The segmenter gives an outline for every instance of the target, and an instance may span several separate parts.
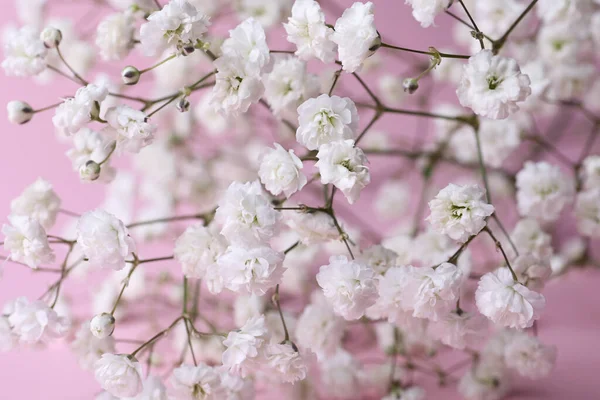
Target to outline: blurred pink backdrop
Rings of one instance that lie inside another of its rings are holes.
[[[81,184],[77,175],[72,171],[70,162],[64,154],[68,146],[57,141],[51,121],[52,111],[37,115],[29,124],[19,127],[8,123],[4,106],[9,100],[26,100],[36,109],[56,102],[59,97],[71,94],[76,88],[76,84],[57,78],[48,86],[38,86],[29,81],[6,77],[0,72],[1,91],[0,132],[3,153],[0,157],[0,170],[5,173],[0,192],[0,219],[5,223],[10,203],[24,188],[40,176],[52,182],[66,209],[78,212],[88,210],[100,204],[104,198],[102,186]],[[519,380],[508,400],[563,400],[567,399],[588,400],[600,398],[600,386],[597,375],[600,365],[600,352],[597,341],[600,336],[600,303],[597,296],[600,279],[600,271],[573,271],[546,287],[547,311],[543,316],[539,325],[539,334],[544,343],[558,345],[558,359],[556,368],[548,378],[537,381]],[[0,354],[0,400],[80,400],[93,399],[99,388],[90,373],[80,369],[64,342],[59,342],[44,350],[21,350]],[[409,8],[400,0],[375,1],[377,26],[382,36],[390,43],[426,49],[430,44],[440,48],[451,46],[451,20],[442,16],[437,27],[423,30],[412,19]],[[34,275],[25,268],[6,263],[0,286],[0,305],[20,295],[36,298],[55,277],[42,274]],[[416,119],[396,117],[393,121],[385,120],[376,128],[407,134],[410,138],[418,125]],[[55,7],[52,0],[53,14],[73,17],[82,15],[82,1],[57,1]],[[453,387],[438,389],[433,380],[425,378],[429,399],[451,400],[460,398]],[[0,20],[1,25],[16,20],[13,0],[0,0],[3,11]],[[329,21],[351,2],[338,0],[337,7],[328,7]],[[400,165],[401,161],[391,158],[373,163],[373,173],[377,175],[377,166]],[[269,41],[273,48],[288,48],[279,33]],[[113,76],[118,77],[120,63],[108,69]],[[410,99],[405,108],[416,108],[416,99]],[[568,140],[582,143],[575,134]],[[76,290],[90,291],[91,287],[83,286]],[[364,99],[364,94],[359,89],[354,91]],[[60,223],[68,221],[68,217],[61,216]],[[370,198],[365,198],[360,204],[368,204]],[[73,285],[67,285],[66,290],[73,291]],[[351,77],[343,77],[345,82],[351,82]]]

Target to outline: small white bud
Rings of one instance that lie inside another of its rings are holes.
[[[58,46],[62,40],[62,34],[60,30],[53,27],[47,27],[41,32],[40,37],[44,44],[48,48],[54,48]]]
[[[187,97],[183,97],[179,99],[176,104],[176,107],[181,113],[189,111],[190,105],[190,103]]]
[[[93,181],[99,178],[101,170],[101,166],[93,160],[89,160],[79,168],[80,179],[87,181]]]
[[[9,121],[14,124],[24,124],[30,121],[34,115],[34,111],[32,107],[27,103],[20,101],[10,101],[7,105],[7,109],[8,117]]]
[[[121,76],[122,74],[122,79],[124,84],[129,85],[134,85],[138,83],[141,75],[140,71],[137,68],[133,66],[128,66],[123,69]]]
[[[403,85],[404,91],[410,93],[408,94],[413,94],[419,87],[418,80],[414,78],[408,78],[403,81]]]
[[[98,338],[102,339],[112,335],[115,328],[115,318],[110,314],[106,313],[102,313],[97,315],[93,317],[90,323],[90,329],[93,335]]]

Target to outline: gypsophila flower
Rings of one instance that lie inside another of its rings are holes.
[[[540,379],[550,374],[556,362],[556,346],[545,346],[537,337],[531,336],[523,332],[517,332],[506,345],[504,352],[504,358],[508,367],[514,369],[521,375],[533,379]]]
[[[229,31],[230,37],[224,41],[221,50],[224,56],[241,59],[246,65],[246,69],[258,75],[270,59],[269,49],[266,43],[266,38],[264,30],[255,18],[248,18],[241,23],[235,28]]]
[[[434,339],[439,340],[446,345],[456,349],[464,349],[468,347],[473,348],[482,338],[486,332],[486,319],[481,315],[467,312],[454,310],[438,321],[428,326],[428,332]]]
[[[73,148],[68,150],[66,154],[72,162],[73,170],[78,171],[85,167],[87,163],[91,161],[97,165],[102,162],[105,163],[101,166],[99,179],[106,182],[112,180],[116,171],[109,164],[109,156],[115,146],[115,142],[105,131],[101,132],[97,132],[87,128],[83,128],[73,136]]]
[[[150,375],[144,380],[143,385],[143,389],[142,393],[135,398],[135,400],[168,400],[166,388],[161,379],[155,376]]]
[[[575,19],[583,17],[585,13],[591,10],[591,2],[587,0],[540,0],[536,8],[537,14],[545,23],[552,22],[564,18],[571,19]]]
[[[374,304],[377,296],[377,290],[375,285],[373,269],[361,261],[355,260],[349,260],[344,256],[332,256],[329,260],[329,264],[320,267],[319,273],[316,276],[317,282],[322,289],[326,297],[332,305],[335,312],[348,320],[353,320],[361,318],[367,308]]]
[[[251,400],[255,399],[255,389],[253,380],[249,379],[244,379],[236,375],[221,371],[220,376],[222,386],[226,393],[226,400]]]
[[[439,233],[448,235],[451,238],[460,242],[465,242],[470,236],[475,235],[485,227],[486,223],[486,218],[493,214],[494,210],[493,206],[484,200],[484,192],[478,185],[471,185],[459,186],[451,183],[439,192],[434,199],[429,202],[429,206],[431,213],[427,220],[431,223],[433,230]]]
[[[54,125],[59,132],[67,136],[75,134],[88,123],[93,119],[97,118],[99,114],[100,104],[108,95],[108,89],[104,86],[98,86],[93,83],[78,89],[74,97],[65,99],[63,103],[59,105],[52,120]]]
[[[563,174],[558,166],[552,165],[546,162],[534,162],[528,161],[522,170],[517,173],[516,177],[517,197],[518,209],[521,216],[536,218],[541,221],[553,221],[557,219],[565,205],[572,200],[574,189],[572,180]]]
[[[296,54],[300,59],[305,60],[315,57],[326,63],[332,62],[335,58],[335,49],[336,45],[331,40],[332,29],[325,24],[325,16],[320,7],[319,3],[313,0],[296,0],[291,11],[291,16],[284,25],[287,35],[287,40],[297,46]]]
[[[303,167],[302,161],[296,156],[293,150],[286,151],[280,144],[274,143],[274,149],[268,149],[262,157],[260,167],[258,173],[261,181],[267,190],[274,195],[278,195],[284,193],[286,197],[290,197],[294,193],[302,189],[307,182],[306,176],[300,171]]]
[[[493,361],[481,360],[469,369],[459,382],[458,386],[458,390],[466,400],[499,400],[505,397],[510,388],[510,378],[503,364]]]
[[[425,391],[423,388],[415,386],[403,389],[400,389],[396,392],[394,392],[382,398],[381,400],[425,400]]]
[[[143,389],[142,380],[142,368],[140,364],[133,356],[122,354],[116,354],[104,353],[94,366],[95,370],[95,378],[104,390],[119,398],[126,397],[134,397],[141,393]]]
[[[366,59],[374,53],[381,43],[381,39],[375,27],[374,18],[374,6],[372,2],[363,3],[357,2],[350,7],[346,9],[340,18],[335,23],[334,31],[331,35],[331,40],[338,45],[338,57],[343,66],[343,70],[349,73],[355,72],[359,70]]]
[[[493,119],[504,119],[519,109],[518,102],[523,102],[531,93],[530,80],[527,75],[522,74],[516,61],[512,59],[496,55],[489,50],[482,50],[470,58],[468,62],[463,68],[463,72],[459,86],[456,92],[461,105],[472,109],[476,114]]]
[[[96,361],[100,359],[104,353],[115,353],[115,341],[113,337],[106,337],[101,339],[92,334],[90,327],[90,322],[86,320],[81,326],[75,335],[75,338],[71,344],[71,348],[76,357],[81,368],[85,370],[92,370]]]
[[[214,225],[207,227],[200,223],[188,227],[175,243],[174,256],[181,263],[184,275],[190,278],[203,279],[209,270],[217,268],[217,259],[224,253],[227,248],[227,240],[219,233]]]
[[[309,349],[320,357],[334,354],[341,343],[345,328],[345,321],[334,312],[322,291],[315,291],[312,297],[312,301],[304,309],[297,322],[296,329],[297,344],[302,348]]]
[[[115,328],[115,318],[111,314],[105,313],[94,316],[90,322],[90,330],[94,336],[100,339],[103,339],[111,336]]]
[[[55,255],[52,249],[50,248],[45,230],[37,220],[27,216],[12,215],[8,217],[10,225],[2,225],[2,232],[5,236],[4,244],[4,248],[10,252],[10,259],[17,262],[21,262],[34,269],[43,264],[52,263],[55,259]]]
[[[600,188],[600,156],[594,155],[586,157],[583,161],[581,171],[581,177],[585,189],[591,189]]]
[[[321,145],[316,157],[319,159],[315,165],[319,170],[321,178],[321,183],[326,184],[331,183],[342,191],[351,205],[359,198],[361,192],[370,182],[370,174],[367,165],[368,161],[363,151],[359,148],[354,146],[354,140],[342,140]]]
[[[226,191],[216,211],[215,220],[223,226],[221,232],[230,242],[244,244],[262,242],[271,238],[276,230],[280,215],[272,206],[261,187],[258,181],[245,183],[233,182]]]
[[[255,17],[264,28],[270,27],[281,22],[287,14],[289,14],[292,3],[293,0],[279,0],[275,2],[272,2],[268,0],[235,0],[233,3],[234,8],[240,19],[251,17]]]
[[[132,238],[129,236],[128,231],[123,222],[111,214],[101,209],[98,209],[88,212],[82,215],[77,225],[77,242],[81,249],[91,264],[113,269],[120,270],[126,266],[125,259],[131,256],[136,248]]]
[[[451,0],[405,0],[405,3],[411,5],[413,9],[412,15],[420,23],[422,27],[426,28],[434,24],[435,17],[449,7],[452,2]]]
[[[268,344],[264,349],[264,356],[266,364],[268,367],[265,373],[269,375],[275,374],[275,379],[283,382],[294,383],[305,379],[307,374],[307,368],[297,349],[296,349],[289,342],[280,344],[274,343]]]
[[[134,40],[135,26],[132,14],[126,12],[124,13],[116,13],[108,16],[101,21],[98,25],[96,33],[96,38],[95,42],[100,50],[100,55],[104,60],[109,61],[120,60],[127,56],[129,52],[134,46]]]
[[[147,17],[147,22],[140,27],[140,40],[143,52],[147,56],[156,56],[166,51],[180,51],[185,47],[194,47],[198,41],[200,41],[210,25],[210,18],[200,12],[186,0],[171,0],[168,4],[164,5],[161,10],[153,12],[151,15]]]
[[[38,221],[44,229],[48,229],[53,226],[60,208],[61,200],[54,191],[52,185],[47,181],[39,177],[35,182],[26,188],[19,197],[15,198],[11,203],[11,211],[12,215],[28,216]]]
[[[358,372],[361,368],[359,362],[348,352],[341,347],[333,355],[322,360],[320,374],[326,393],[333,398],[341,398],[350,399],[356,396],[359,390],[359,379]]]
[[[545,282],[550,276],[552,272],[550,265],[549,259],[542,260],[531,254],[521,254],[513,260],[512,265],[513,269],[517,275],[519,281],[532,290],[539,291],[544,287]]]
[[[366,264],[372,268],[376,274],[383,275],[390,268],[396,265],[396,261],[399,255],[393,251],[386,248],[381,245],[374,245],[362,251],[359,258]]]
[[[600,189],[592,189],[590,190],[579,192],[576,198],[575,209],[575,213],[577,220],[577,228],[581,235],[592,237],[600,237]]]
[[[267,332],[263,315],[249,319],[238,331],[233,331],[229,333],[223,344],[227,349],[223,352],[222,359],[223,365],[233,373],[245,375],[254,358],[259,355],[259,351],[265,343],[267,338]]]
[[[5,57],[2,63],[2,66],[8,76],[28,77],[40,74],[47,66],[46,60],[47,50],[34,27],[25,26],[18,30],[12,29],[7,31],[4,35],[4,53]]]
[[[551,243],[551,236],[542,230],[538,222],[534,219],[521,219],[515,226],[511,234],[511,238],[520,253],[529,253],[542,260],[547,260],[553,255],[553,249]]]
[[[331,217],[325,213],[318,212],[314,213],[296,212],[285,212],[286,224],[298,235],[299,239],[303,244],[308,245],[326,242],[339,239],[340,235]]]
[[[155,133],[157,129],[156,125],[150,124],[145,113],[134,109],[125,105],[121,105],[107,110],[105,117],[109,125],[113,128],[116,139],[116,151],[121,152],[125,151],[133,153],[137,153],[144,147],[149,145],[153,141]],[[108,133],[114,133],[110,129]]]
[[[32,107],[28,103],[20,101],[11,101],[7,103],[6,111],[7,109],[8,119],[11,123],[20,125],[28,122],[32,119],[34,115],[34,111]]]
[[[12,332],[16,335],[21,343],[30,344],[41,342],[47,342],[53,339],[66,335],[70,326],[68,319],[61,317],[51,308],[47,304],[40,300],[30,301],[25,297],[19,297],[11,305],[12,310],[8,316],[8,322],[12,328]]]
[[[195,399],[210,400],[219,400],[223,398],[223,390],[220,377],[216,369],[200,362],[198,365],[194,366],[184,364],[173,370],[170,380],[172,389],[169,393],[169,398],[179,400],[191,400]]]
[[[522,329],[532,326],[534,321],[538,319],[545,306],[545,300],[544,296],[527,288],[527,287],[515,281],[510,271],[506,268],[499,268],[498,270],[485,274],[479,282],[475,295],[477,307],[481,313],[500,326]]]

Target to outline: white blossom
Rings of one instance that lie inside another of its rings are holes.
[[[518,102],[523,102],[531,94],[530,81],[529,77],[521,72],[516,60],[492,54],[491,50],[483,50],[470,58],[463,68],[463,72],[459,86],[456,92],[462,106],[471,108],[476,114],[493,119],[504,119],[519,109]]]
[[[93,119],[98,117],[101,102],[108,96],[108,89],[104,86],[98,86],[94,84],[90,84],[86,86],[79,88],[73,97],[65,99],[63,103],[57,107],[55,114],[52,120],[54,125],[59,132],[67,136],[75,134]]]
[[[134,397],[141,393],[143,389],[142,380],[142,368],[139,362],[133,356],[122,354],[116,354],[105,353],[101,357],[95,364],[95,377],[102,388],[111,394],[119,398],[126,397]]]
[[[434,339],[440,340],[444,344],[453,348],[458,349],[473,348],[482,338],[486,332],[486,321],[484,317],[479,314],[475,314],[467,312],[461,310],[460,312],[456,311],[451,312],[441,319],[434,323],[428,325],[428,331]]]
[[[121,60],[126,57],[134,45],[134,38],[135,26],[133,16],[129,13],[116,13],[108,16],[101,21],[98,25],[96,33],[96,44],[100,50],[100,54],[105,61]]]
[[[381,40],[375,26],[374,19],[374,6],[372,2],[363,3],[355,2],[351,7],[346,9],[340,18],[335,23],[334,31],[331,35],[331,40],[338,45],[338,57],[343,66],[343,70],[349,73],[355,72],[359,70],[366,59],[374,53],[381,43]]]
[[[533,255],[541,260],[547,260],[552,256],[553,250],[551,243],[551,236],[542,230],[538,222],[534,219],[530,219],[526,218],[519,221],[515,226],[511,234],[511,238],[520,253],[528,254],[528,253]]]
[[[345,321],[334,312],[327,300],[321,291],[314,293],[312,302],[305,307],[297,322],[296,329],[297,342],[300,347],[305,349],[309,349],[319,356],[328,356],[334,354],[341,343],[345,328]]]
[[[307,374],[307,368],[297,349],[291,343],[272,343],[265,346],[264,351],[265,362],[268,367],[265,373],[268,375],[274,374],[276,379],[283,382],[294,383],[305,379]]]
[[[324,385],[325,392],[331,397],[335,398],[350,399],[355,398],[357,393],[359,393],[359,380],[358,371],[362,368],[359,363],[350,353],[340,347],[332,356],[323,359],[321,365],[320,376]]]
[[[266,38],[264,30],[255,18],[248,18],[241,23],[235,28],[229,31],[230,37],[226,39],[221,47],[221,50],[224,56],[242,60],[244,67],[249,73],[259,75],[262,70],[270,60],[270,54],[269,49],[266,43]]]
[[[18,337],[12,330],[8,317],[4,316],[0,316],[0,352],[7,352],[11,350],[17,346],[18,342]]]
[[[32,107],[28,103],[20,101],[11,101],[7,103],[6,111],[7,110],[8,119],[11,123],[19,125],[24,124],[30,121],[33,117],[35,113]]]
[[[214,225],[207,227],[200,223],[188,227],[175,243],[174,256],[181,263],[184,275],[190,278],[203,279],[209,271],[217,268],[217,259],[224,253],[227,248],[227,241],[222,235],[218,233]]]
[[[297,46],[296,55],[303,60],[308,60],[314,57],[326,63],[332,62],[335,58],[335,49],[336,45],[331,40],[332,29],[325,24],[325,16],[321,9],[319,3],[313,0],[296,0],[291,11],[291,16],[284,25],[287,35],[287,40]]]
[[[317,157],[319,159],[315,165],[319,170],[322,184],[332,184],[342,191],[351,205],[359,198],[360,193],[370,182],[370,174],[367,165],[368,161],[363,151],[359,148],[354,146],[354,140],[341,140],[321,145],[318,152]]]
[[[234,373],[240,373],[243,377],[246,374],[248,367],[259,354],[259,351],[266,342],[267,331],[265,327],[265,320],[263,315],[249,319],[238,331],[229,332],[228,336],[223,342],[227,349],[223,352],[222,361],[224,366]]]
[[[259,23],[265,28],[270,27],[283,21],[284,17],[290,13],[290,9],[292,5],[292,0],[278,0],[273,2],[268,0],[234,0],[233,3],[234,8],[240,19],[251,17],[256,18]]]
[[[486,218],[493,214],[494,208],[491,204],[487,204],[484,198],[484,192],[478,185],[471,185],[459,186],[451,183],[439,192],[434,199],[429,202],[429,206],[431,213],[427,220],[431,223],[433,230],[439,233],[448,235],[451,238],[460,242],[466,242],[469,237],[478,233],[486,226]]]
[[[538,319],[545,306],[545,300],[544,296],[529,289],[520,283],[514,281],[511,272],[506,268],[501,268],[495,271],[485,274],[480,281],[475,295],[477,307],[481,313],[500,326],[522,329],[532,326],[534,321]]]
[[[409,199],[410,191],[408,184],[406,182],[399,180],[388,180],[378,189],[374,206],[375,210],[380,217],[385,218],[392,218],[399,217],[406,213]]]
[[[434,24],[434,20],[436,16],[444,11],[453,2],[450,0],[405,0],[405,3],[411,5],[413,9],[412,15],[420,23],[422,27],[426,28]]]
[[[208,400],[219,400],[223,398],[223,389],[221,386],[221,379],[216,369],[200,362],[197,366],[186,365],[184,364],[173,370],[170,380],[172,389],[169,393],[169,399],[180,400],[193,400],[197,399]]]
[[[300,241],[306,245],[310,245],[339,239],[340,235],[330,216],[325,213],[320,212],[312,213],[301,212],[285,212],[286,223],[298,236]]]
[[[10,259],[17,262],[21,262],[34,269],[43,264],[53,263],[55,259],[55,254],[49,245],[46,233],[43,227],[37,220],[27,216],[22,216],[12,215],[8,217],[10,225],[2,225],[2,232],[5,236],[4,244],[4,248],[10,252]]]
[[[359,257],[363,262],[373,269],[375,274],[382,275],[390,268],[396,265],[396,261],[398,258],[398,254],[393,251],[388,249],[381,245],[374,245],[367,248],[362,251]]]
[[[166,388],[161,379],[155,376],[150,375],[144,380],[143,385],[143,391],[138,396],[130,400],[168,400]]]
[[[40,300],[30,301],[25,297],[18,297],[11,305],[12,310],[8,316],[8,322],[12,328],[12,332],[18,337],[21,343],[32,344],[40,342],[47,342],[52,339],[63,337],[67,333],[71,322],[67,319],[58,315],[54,309],[50,308],[47,304]]]
[[[29,26],[25,26],[18,30],[12,28],[6,32],[3,39],[4,45],[4,53],[5,57],[2,62],[2,66],[7,76],[30,77],[39,74],[46,69],[47,65],[46,60],[47,50],[34,27]]]
[[[147,117],[145,113],[137,110],[125,105],[121,105],[107,110],[105,117],[108,123],[113,130],[116,137],[116,151],[120,152],[125,151],[133,153],[137,153],[144,147],[152,143],[157,127],[147,122]]]
[[[540,342],[538,338],[525,333],[519,332],[507,343],[504,352],[505,361],[508,367],[514,369],[521,375],[533,379],[539,379],[549,375],[555,365],[557,350],[555,346],[547,346]]]
[[[100,339],[103,339],[111,336],[115,328],[115,318],[111,314],[105,313],[94,316],[90,322],[90,330],[94,336]]]
[[[39,177],[34,183],[30,185],[22,192],[20,196],[11,201],[11,211],[13,215],[28,216],[40,223],[44,229],[48,229],[53,226],[60,208],[61,201],[53,189],[52,185],[47,181]]]
[[[77,228],[78,235],[77,242],[83,252],[91,264],[113,269],[120,270],[126,266],[125,259],[131,256],[136,248],[132,238],[129,236],[128,231],[123,222],[111,214],[101,209],[97,209],[83,214],[78,223]]]
[[[510,388],[510,378],[505,368],[502,364],[495,362],[489,362],[485,360],[479,362],[469,369],[461,379],[458,384],[458,390],[463,397],[467,400],[500,400],[506,396]]]
[[[105,131],[101,132],[97,132],[87,128],[81,128],[73,137],[73,148],[66,152],[67,157],[71,160],[74,171],[79,171],[83,168],[85,168],[87,163],[91,161],[98,165],[103,162],[100,172],[99,179],[106,182],[111,181],[116,173],[115,169],[109,165],[110,161],[109,156],[113,149],[115,143]]]
[[[301,171],[303,167],[302,161],[296,156],[293,150],[286,151],[280,144],[274,142],[274,149],[268,149],[262,157],[259,172],[259,176],[261,181],[267,190],[274,195],[278,195],[284,193],[286,197],[290,197],[294,193],[302,189],[307,182],[307,178]]]
[[[589,189],[593,189],[600,188],[600,156],[596,155],[590,155],[583,160],[581,171],[581,177],[583,182],[584,188]]]
[[[85,370],[92,370],[96,361],[100,359],[104,353],[115,353],[115,341],[113,337],[106,337],[101,339],[92,334],[90,327],[90,321],[85,321],[76,333],[75,338],[71,344],[71,348],[78,360],[80,367]]]
[[[550,265],[549,259],[542,260],[531,254],[521,254],[512,261],[512,266],[520,282],[521,282],[531,290],[540,291],[544,286],[545,282],[550,276],[552,272]]]

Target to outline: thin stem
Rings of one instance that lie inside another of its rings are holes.
[[[170,256],[159,257],[153,258],[140,260],[134,261],[138,263],[136,264],[141,264],[148,263],[164,261],[173,260],[174,258],[174,256],[172,255]]]
[[[59,209],[59,212],[66,215],[77,218],[81,217],[81,215],[77,213],[64,209]]]
[[[504,226],[501,222],[496,212],[495,211],[493,215],[492,213],[492,217],[506,238],[514,252],[516,256],[519,256],[519,252],[515,244],[510,236]]]
[[[302,243],[299,241],[297,241],[285,250],[284,249],[284,254],[287,254],[293,250]]]
[[[519,16],[507,30],[501,38],[493,42],[493,51],[496,55],[506,42],[506,41],[511,33],[536,4],[539,0],[533,0],[528,6]]]
[[[496,246],[501,252],[515,282],[519,282],[516,274],[513,269],[501,243],[500,242],[494,235],[491,231],[487,225],[483,229],[490,237],[494,242]]]
[[[342,71],[342,68],[340,68],[340,69],[336,71],[334,75],[334,79],[332,84],[328,92],[328,95],[331,96],[336,85],[338,81]]]
[[[60,102],[38,109],[32,111],[34,114],[37,113],[43,112],[48,110],[53,109],[61,105],[64,102]]]
[[[556,158],[562,162],[568,167],[573,168],[575,164],[570,159],[563,154],[553,145],[549,142],[543,139],[542,137],[534,135],[528,135],[524,137],[524,138],[537,144],[546,149]]]
[[[355,145],[359,145],[358,144],[363,137],[369,130],[377,121],[381,116],[382,114],[378,111],[377,111],[366,127],[364,129],[357,138],[355,142]]]
[[[113,316],[118,306],[126,288],[128,287],[130,278],[137,267],[137,259],[136,257],[136,262],[132,265],[130,270],[125,279],[121,289],[117,298],[110,313],[111,316]]]
[[[378,97],[377,97],[363,80],[355,71],[353,75],[358,81],[368,94],[374,102],[375,102],[376,106],[381,106],[381,102]]]
[[[194,364],[196,366],[198,365],[197,361],[193,347],[191,335],[191,331],[188,322],[191,323],[187,318],[183,320],[185,325],[187,336],[187,341],[190,352],[191,353]]]
[[[166,58],[154,65],[139,71],[140,75],[141,75],[154,69],[160,66],[173,59],[178,55],[174,54]]]
[[[56,49],[59,57],[63,63],[69,70],[73,75],[79,82],[80,83],[86,86],[90,83],[87,81],[78,74],[67,62],[64,58],[60,49],[60,46],[57,46]]]
[[[159,332],[147,341],[145,342],[136,349],[130,354],[133,357],[143,349],[151,344],[152,344],[165,335],[180,321],[185,317],[181,316],[175,320],[165,329]]]
[[[484,184],[486,193],[486,197],[488,204],[492,204],[490,187],[488,179],[487,172],[483,157],[481,141],[479,133],[478,127],[474,127],[474,133],[476,140],[478,159],[480,170]]]
[[[81,85],[81,82],[75,78],[65,73],[59,69],[51,65],[47,65],[47,68],[66,78],[79,85]]]
[[[285,336],[284,341],[289,341],[290,336],[287,328],[283,314],[281,309],[279,291],[279,284],[277,284],[275,292],[273,296],[273,301],[277,307],[278,311],[283,327]]]
[[[332,208],[329,208],[328,213],[330,215],[333,220],[334,224],[340,235],[350,256],[353,260],[355,259],[354,255],[348,242],[347,235],[342,228],[339,223]],[[333,198],[333,194],[332,192],[332,196]]]
[[[70,243],[69,248],[66,254],[63,262],[61,266],[61,279],[60,281],[62,282],[66,276],[67,269],[66,265],[71,254],[74,248],[74,243]],[[50,308],[54,308],[58,301],[61,287],[63,285],[59,284],[56,288],[55,292],[55,296]]]
[[[155,110],[153,111],[149,114],[146,116],[149,118],[176,100],[179,96],[179,95],[175,96],[174,96]]]
[[[206,214],[193,214],[189,215],[185,215],[168,217],[136,222],[127,225],[128,230],[129,229],[141,226],[154,224],[161,223],[167,223],[177,221],[193,219],[202,219],[206,218]]]
[[[408,110],[398,109],[387,107],[385,107],[381,110],[384,112],[398,114],[417,116],[422,117],[442,119],[460,122],[466,124],[469,117],[455,116],[450,116],[414,110]]]
[[[459,0],[459,2],[467,15],[479,37],[478,39],[482,50],[485,49],[484,43],[481,37],[481,32],[478,27],[468,10],[463,1],[464,0]]]
[[[384,43],[382,43],[380,47],[388,48],[396,50],[404,51],[413,53],[426,55],[433,56],[439,56],[443,58],[464,59],[468,59],[472,56],[466,55],[462,55],[452,54],[437,52],[431,52],[401,47],[396,46]]]

